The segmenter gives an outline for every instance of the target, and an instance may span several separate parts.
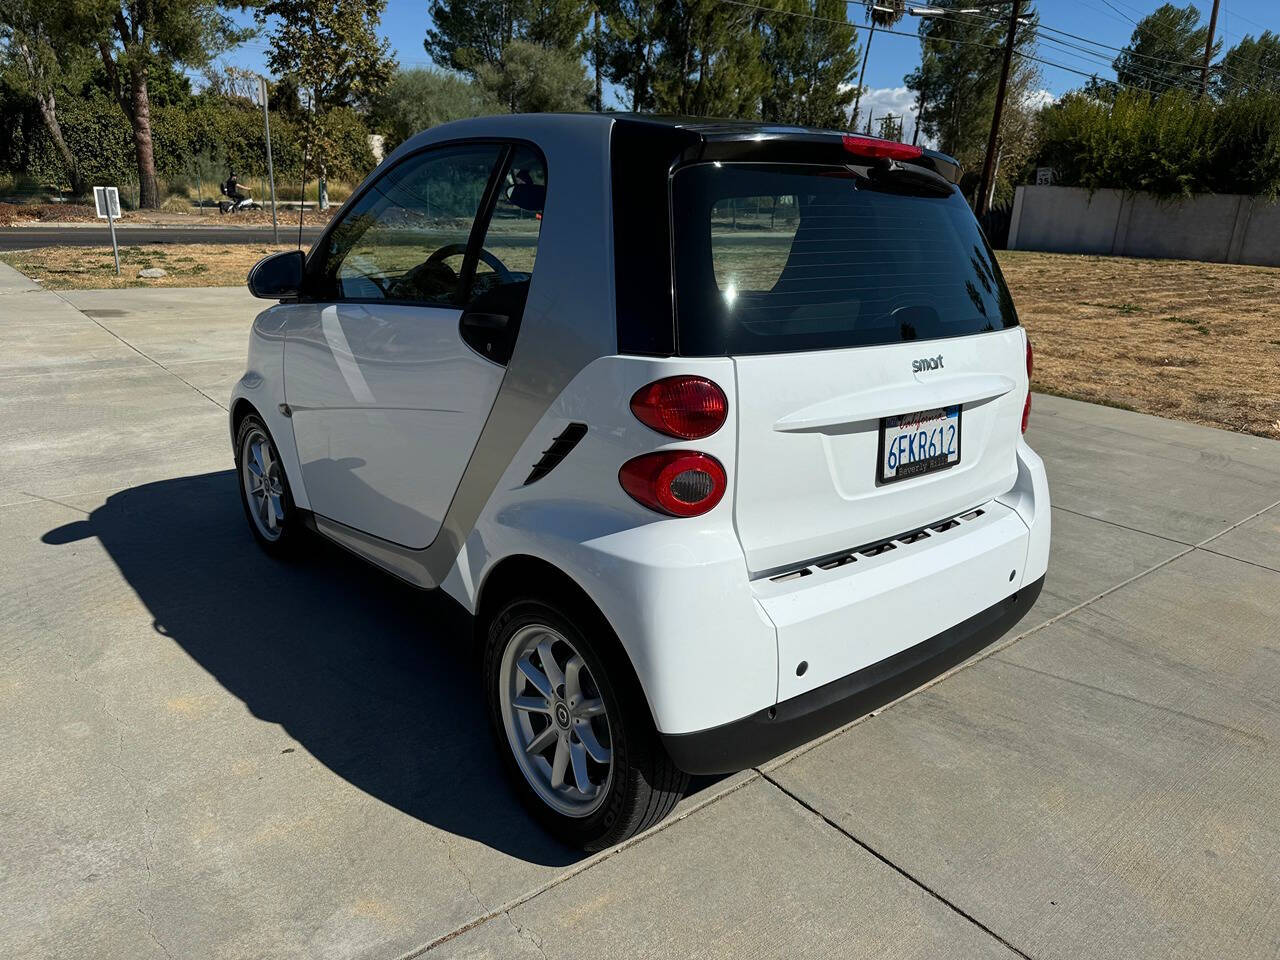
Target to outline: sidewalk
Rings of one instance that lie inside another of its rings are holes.
[[[262,305],[237,288],[46,292],[0,265],[0,846],[0,955],[29,957],[574,957],[1160,958],[1274,958],[1280,950],[1275,864],[1280,862],[1280,656],[1280,443],[1037,394],[1029,439],[1047,461],[1054,501],[1054,549],[1045,593],[1015,632],[993,650],[933,685],[786,758],[717,782],[702,780],[672,818],[620,848],[585,859],[550,842],[513,802],[492,751],[465,632],[444,606],[322,545],[294,566],[265,559],[243,527],[223,406],[242,365],[249,321]]]

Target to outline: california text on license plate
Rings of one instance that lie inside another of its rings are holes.
[[[877,470],[877,483],[889,483],[949,468],[960,461],[961,408],[957,405],[882,418],[880,422],[879,455]]]

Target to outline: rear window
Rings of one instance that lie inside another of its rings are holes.
[[[955,191],[947,197],[895,191],[840,167],[727,164],[702,164],[678,170],[672,180],[678,351],[685,355],[728,355],[829,349],[961,336],[1016,326],[1016,313],[995,259],[964,199]]]

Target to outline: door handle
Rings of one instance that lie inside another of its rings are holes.
[[[461,319],[463,325],[477,329],[490,330],[500,330],[506,327],[510,319],[507,315],[494,313],[465,313]]]

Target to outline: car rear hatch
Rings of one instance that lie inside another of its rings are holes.
[[[735,362],[738,443],[734,496],[736,527],[753,577],[774,576],[910,533],[966,511],[1010,489],[1016,478],[1016,447],[1027,388],[1026,343],[995,259],[962,197],[936,174],[893,159],[850,156],[847,164],[697,162],[680,167],[671,179],[677,346],[682,355],[729,355]]]

